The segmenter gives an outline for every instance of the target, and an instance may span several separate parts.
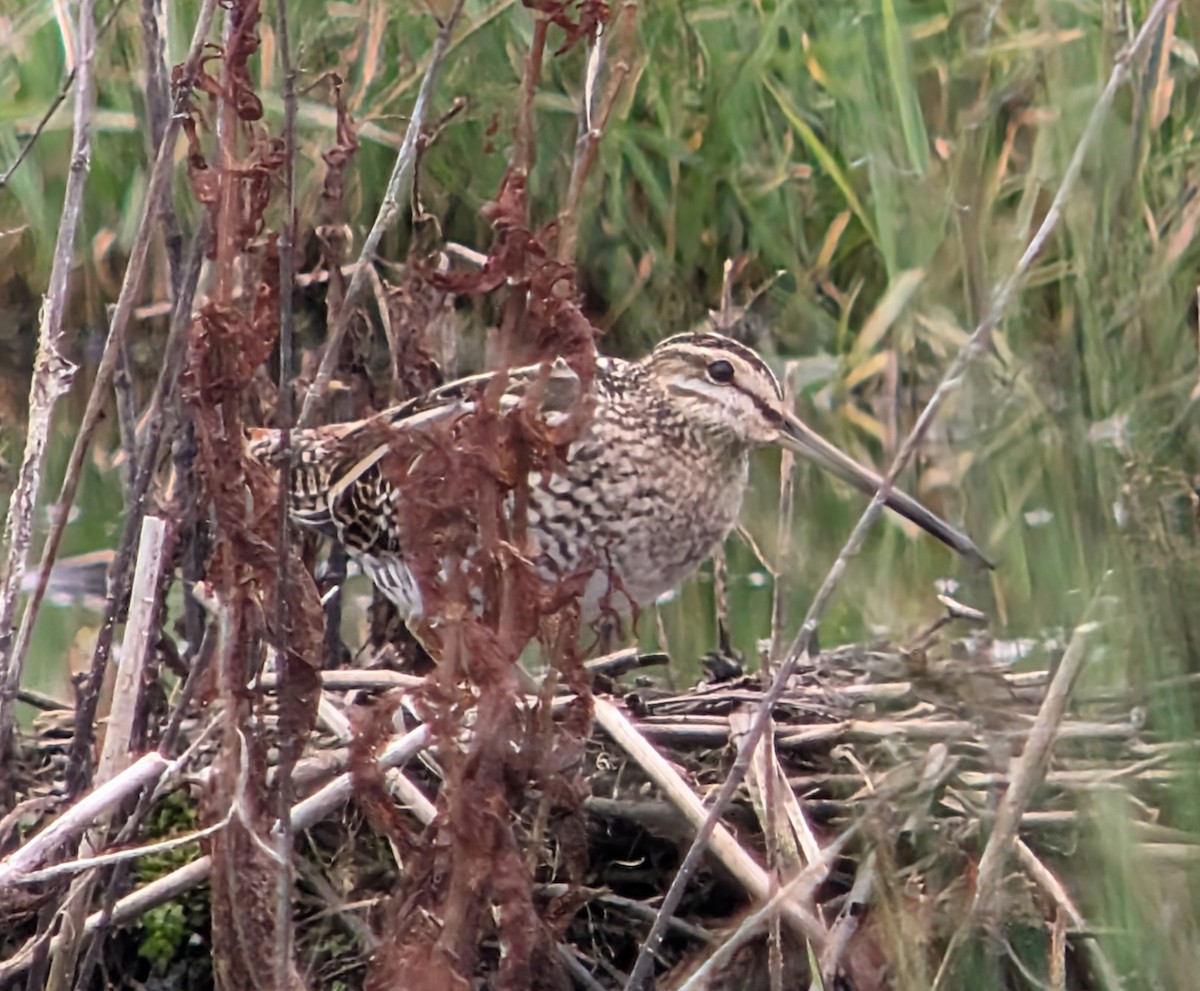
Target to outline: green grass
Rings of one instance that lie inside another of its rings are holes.
[[[586,201],[578,253],[579,279],[611,351],[636,353],[716,307],[726,258],[749,259],[742,296],[784,272],[760,303],[765,351],[795,359],[801,415],[857,458],[883,465],[1044,214],[1118,50],[1132,32],[1112,20],[1117,5],[1019,2],[973,6],[894,0],[813,3],[679,2],[642,4],[628,92],[607,131]],[[1000,565],[994,575],[970,574],[934,543],[882,524],[850,571],[821,634],[824,643],[885,633],[902,638],[936,618],[935,579],[958,576],[959,598],[988,612],[996,638],[1036,637],[1072,627],[1108,573],[1104,643],[1085,679],[1122,687],[1198,671],[1200,555],[1190,493],[1200,454],[1192,391],[1196,384],[1197,60],[1190,9],[1158,53],[1173,87],[1167,103],[1151,66],[1139,67],[1120,95],[1055,234],[992,343],[943,412],[919,472],[904,483],[972,531]],[[302,80],[299,183],[302,224],[312,224],[333,117],[324,72],[340,73],[364,138],[345,205],[359,240],[376,209],[434,31],[422,4],[292,2]],[[505,166],[530,15],[515,4],[471,3],[438,89],[435,115],[466,94],[468,109],[443,132],[422,163],[422,195],[449,238],[482,248],[490,237],[478,209],[494,195]],[[100,46],[99,108],[80,247],[74,327],[98,323],[138,218],[147,172],[136,3],[125,3]],[[1102,809],[1089,869],[1072,876],[1085,913],[1115,933],[1100,939],[1136,987],[1183,987],[1198,965],[1196,896],[1169,868],[1139,862],[1117,809]],[[50,2],[0,1],[0,164],[6,164],[61,84],[65,62]],[[0,230],[28,227],[16,248],[0,239],[9,278],[44,287],[65,178],[70,105],[57,116],[0,200]],[[793,619],[799,617],[865,501],[805,469],[798,477],[793,555],[783,565]],[[537,104],[537,162],[529,183],[535,221],[553,218],[569,176],[583,50],[547,60]],[[729,553],[735,641],[749,654],[769,630],[771,586],[754,583],[760,566],[735,537]],[[691,658],[712,647],[711,584],[698,578],[663,609],[672,650]],[[774,554],[778,482],[774,457],[762,457],[744,521],[769,558]],[[1151,693],[1149,725],[1169,738],[1192,740],[1196,719],[1189,694]],[[181,60],[196,3],[169,4],[169,61]],[[269,129],[280,127],[279,67],[259,62]],[[1168,825],[1200,833],[1195,790],[1181,788]],[[76,533],[77,550],[103,544],[112,529],[89,510]],[[87,490],[112,515],[118,477],[111,470]],[[163,328],[136,328],[148,369]],[[35,665],[62,652],[57,628],[40,640]],[[388,257],[402,258],[408,237],[403,227],[384,241]],[[196,214],[181,180],[175,196],[185,218]],[[156,268],[154,296],[163,296],[163,266]],[[1149,4],[1129,5],[1138,24]],[[105,258],[92,249],[112,236]]]

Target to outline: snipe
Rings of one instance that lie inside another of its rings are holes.
[[[526,545],[520,549],[546,584],[589,572],[582,594],[584,615],[595,615],[603,604],[623,601],[643,606],[676,586],[714,552],[736,523],[747,482],[749,453],[754,446],[779,445],[809,458],[866,493],[874,494],[881,480],[801,423],[784,404],[782,389],[770,369],[753,350],[725,336],[690,332],[666,339],[641,361],[600,358],[590,393],[591,418],[554,469],[529,473]],[[420,619],[430,580],[416,578],[397,519],[405,498],[404,477],[421,446],[395,443],[436,431],[453,440],[455,424],[477,409],[492,374],[460,380],[366,420],[292,432],[293,467],[290,506],[295,521],[339,539],[407,619]],[[580,380],[564,361],[510,370],[498,405],[502,413],[532,401],[537,416],[550,425],[564,421],[580,397]],[[903,492],[892,491],[886,503],[974,563],[989,566],[972,541]],[[249,451],[263,462],[277,461],[282,447],[279,431],[253,430]],[[509,498],[509,509],[525,501]]]

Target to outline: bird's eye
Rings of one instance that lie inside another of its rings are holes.
[[[723,384],[727,384],[732,382],[734,378],[735,372],[734,366],[728,360],[720,359],[708,364],[707,369],[709,377],[715,382]]]

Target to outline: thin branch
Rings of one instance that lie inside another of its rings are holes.
[[[51,102],[41,119],[20,149],[17,156],[7,170],[0,177],[0,189],[5,188],[9,183],[13,175],[30,153],[51,119],[59,108],[65,101],[76,79],[76,69],[72,69],[67,75],[59,92]]]
[[[8,547],[4,586],[0,593],[0,765],[7,766],[14,719],[14,705],[23,669],[23,653],[12,651],[17,601],[28,562],[34,510],[41,486],[41,475],[55,404],[69,389],[76,367],[65,357],[63,328],[77,232],[90,160],[92,119],[94,110],[93,64],[95,53],[94,0],[81,0],[76,35],[76,79],[71,160],[48,286],[43,304],[38,348],[29,398],[30,415],[23,458],[5,522],[4,542]],[[60,503],[57,522],[64,523],[68,508]],[[26,620],[34,609],[32,601],[26,608]]]
[[[278,484],[279,535],[275,611],[276,650],[285,671],[288,655],[289,605],[287,598],[289,561],[291,556],[291,523],[288,505],[291,486],[290,430],[294,417],[292,389],[294,318],[293,310],[294,248],[296,236],[296,208],[295,185],[296,158],[297,74],[291,55],[288,0],[276,0],[278,45],[283,82],[284,121],[283,126],[284,156],[282,175],[284,190],[284,214],[279,243],[279,316],[280,320],[278,398],[283,455]],[[276,826],[274,832],[276,859],[276,895],[274,940],[275,988],[287,987],[293,955],[292,895],[293,885],[291,858],[293,835],[289,813],[294,797],[293,773],[298,755],[298,730],[291,719],[281,725],[278,774],[276,780]]]
[[[625,987],[627,991],[639,991],[651,981],[654,956],[662,943],[666,918],[675,913],[688,881],[697,868],[712,831],[745,776],[751,756],[769,716],[799,664],[807,662],[820,621],[851,558],[858,553],[868,531],[878,517],[899,473],[907,466],[947,397],[957,387],[970,361],[983,352],[992,333],[1013,302],[1033,262],[1056,227],[1066,201],[1073,191],[1088,153],[1101,130],[1116,93],[1129,74],[1130,64],[1152,38],[1159,22],[1179,0],[1156,0],[1132,44],[1118,55],[1107,82],[1092,111],[1048,211],[1010,275],[997,287],[985,316],[955,358],[906,439],[871,502],[862,515],[811,604],[808,613],[756,715],[754,724],[739,748],[736,759],[711,808],[706,826],[698,832],[660,907],[660,916],[643,944]]]
[[[4,189],[10,182],[13,175],[28,156],[58,109],[65,101],[75,81],[78,68],[77,64],[71,68],[64,80],[59,92],[52,101],[34,129],[19,150],[17,156],[0,177],[0,189]],[[125,0],[117,0],[112,9],[96,31],[94,42],[103,38],[121,10]]]
[[[12,627],[15,596],[24,567],[24,553],[10,541],[11,554],[20,553],[19,571],[14,572],[11,563],[0,605],[0,696],[0,764],[11,743],[11,701],[22,672],[36,620],[76,494],[86,452],[101,417],[124,332],[142,283],[156,212],[172,172],[175,143],[182,115],[178,112],[171,117],[150,177],[143,214],[133,246],[89,399],[74,442],[57,502],[57,510],[44,547],[37,585],[29,599],[16,640],[12,641]],[[203,47],[217,0],[204,0],[181,78],[175,108],[181,112],[197,79]],[[9,510],[20,505],[15,494]],[[94,698],[90,707],[94,716]]]
[[[428,112],[438,72],[448,49],[453,31],[461,15],[465,0],[457,0],[449,15],[441,25],[413,107],[412,113],[377,216],[359,254],[359,258],[337,314],[329,331],[322,360],[302,407],[298,424],[301,428],[311,426],[330,385],[337,363],[342,341],[351,319],[356,301],[369,281],[365,270],[374,263],[382,236],[399,215],[401,203],[407,202],[422,129]]]
[[[606,25],[601,24],[586,63],[584,89],[580,108],[577,139],[569,184],[563,207],[558,216],[558,238],[556,257],[560,262],[571,263],[574,259],[578,237],[579,211],[584,186],[594,164],[605,129],[630,70],[630,60],[635,38],[634,26],[638,0],[624,0]],[[596,86],[604,66],[608,44],[606,35],[618,32],[621,39],[621,54],[613,63],[602,97],[597,101]]]

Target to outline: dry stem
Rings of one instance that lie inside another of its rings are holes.
[[[18,597],[26,569],[30,545],[34,507],[40,490],[42,467],[55,405],[69,388],[75,369],[63,353],[63,320],[68,301],[69,282],[90,157],[91,130],[95,96],[92,74],[95,47],[94,0],[82,0],[79,7],[74,73],[76,78],[71,159],[49,282],[43,304],[38,350],[29,397],[30,415],[23,458],[6,518],[4,540],[8,547],[5,581],[0,596],[0,765],[6,765],[13,728],[13,708],[24,665],[24,650],[12,638]],[[69,507],[60,500],[56,523],[61,526],[65,521]],[[25,610],[25,627],[37,611],[32,599]]]
[[[160,591],[166,560],[167,524],[159,518],[147,517],[144,521],[133,585],[133,597],[125,633],[123,658],[114,688],[113,702],[96,779],[102,787],[129,766],[131,746],[145,683],[144,672],[148,659],[161,605]],[[75,880],[57,914],[58,923],[54,928],[63,935],[59,948],[53,957],[48,986],[65,988],[74,982],[88,904],[99,876],[93,871]],[[89,859],[104,841],[104,833],[114,808],[84,838],[80,851],[82,858]]]
[[[646,772],[670,800],[697,829],[707,821],[705,806],[672,767],[637,731],[620,711],[605,699],[595,698],[594,703],[596,721]],[[753,896],[760,901],[770,901],[774,895],[768,875],[721,823],[712,828],[712,848],[714,853]],[[795,899],[787,899],[780,904],[779,909],[798,935],[812,943],[818,949],[823,946],[826,934],[824,925],[812,912]]]

